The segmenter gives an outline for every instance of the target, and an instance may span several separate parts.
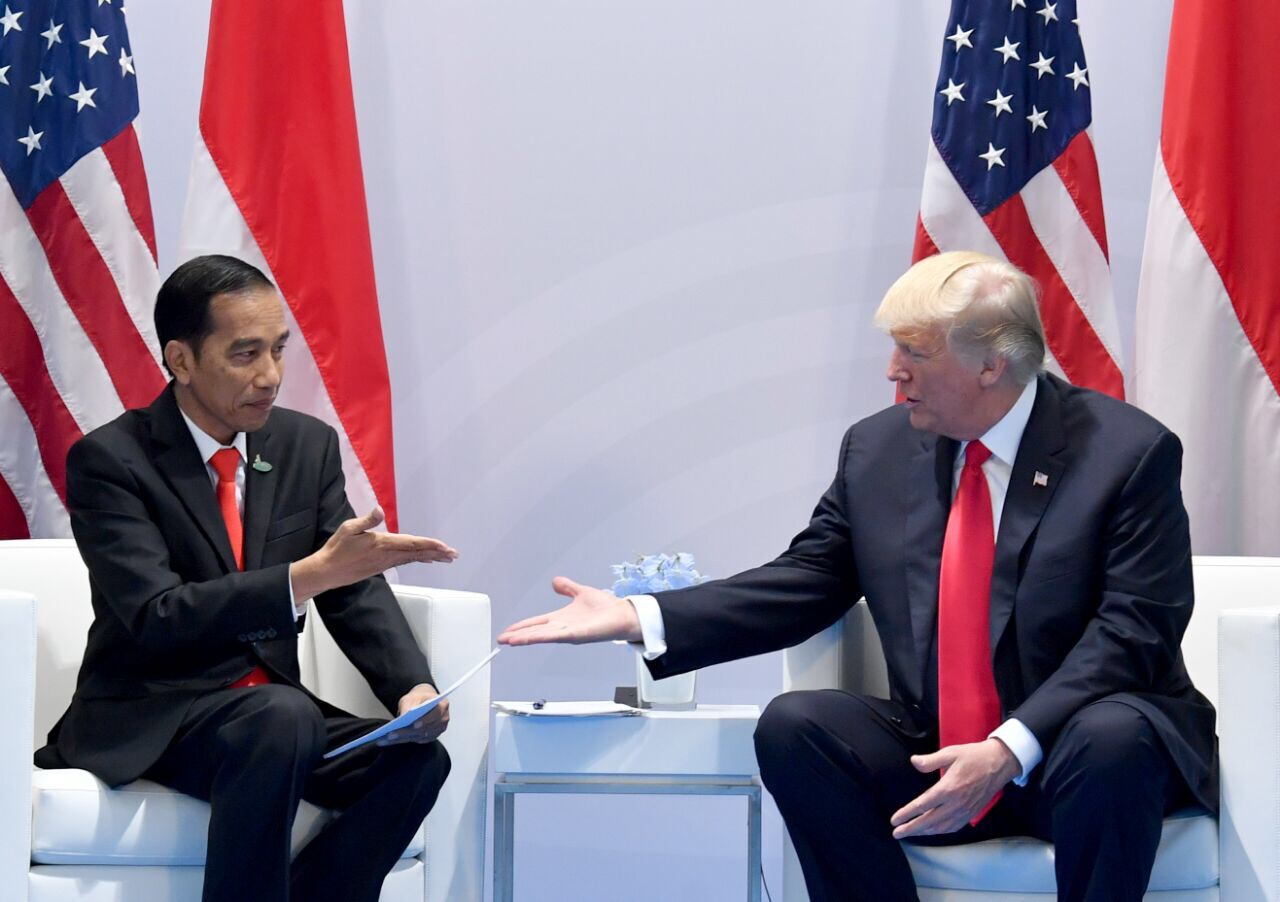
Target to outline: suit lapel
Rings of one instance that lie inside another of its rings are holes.
[[[156,466],[217,554],[225,572],[233,572],[236,568],[229,540],[208,472],[180,412],[171,386],[150,406],[151,434],[157,448],[155,459]]]
[[[1047,376],[1041,376],[1034,406],[1020,443],[1001,515],[1001,522],[996,544],[991,594],[990,623],[990,639],[993,656],[1013,611],[1020,568],[1019,563],[1023,549],[1038,525],[1061,480],[1067,462],[1057,455],[1066,446],[1057,387]]]
[[[905,546],[907,593],[916,659],[919,665],[918,697],[924,697],[924,683],[928,670],[937,615],[939,575],[942,546],[951,500],[952,470],[957,444],[954,440],[932,436],[922,437],[920,452],[907,463],[905,493],[907,508]]]
[[[271,518],[278,479],[278,463],[271,454],[272,442],[270,422],[266,426],[247,435],[247,455],[245,478],[244,532],[244,559],[246,571],[261,566],[266,533]],[[253,466],[258,460],[271,467],[267,471]]]

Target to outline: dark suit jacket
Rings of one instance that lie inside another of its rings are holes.
[[[1085,704],[1110,696],[1141,710],[1155,727],[1194,794],[1210,809],[1217,809],[1214,708],[1191,684],[1179,648],[1193,605],[1190,538],[1180,490],[1181,444],[1164,426],[1130,405],[1041,374],[1035,403],[1014,464],[996,544],[990,623],[994,670],[1004,716],[1020,719],[1048,753],[1065,722]],[[836,621],[860,595],[866,597],[883,645],[892,693],[887,713],[920,734],[936,731],[937,683],[935,631],[942,541],[950,506],[956,441],[913,430],[906,410],[897,405],[853,425],[844,436],[835,480],[818,504],[809,525],[775,561],[734,577],[659,595],[669,651],[649,665],[657,677],[793,645]],[[1036,485],[1035,473],[1047,474],[1047,486]]]
[[[259,456],[272,466],[268,473],[245,467],[243,572],[237,570],[210,479],[169,386],[148,409],[131,410],[79,440],[68,455],[68,504],[73,532],[89,572],[94,617],[73,701],[36,758],[37,765],[85,767],[113,786],[136,778],[155,762],[172,739],[191,701],[205,692],[231,684],[260,662],[276,681],[299,687],[296,626],[289,605],[288,565],[318,549],[352,512],[346,498],[336,435],[332,428],[309,416],[277,407],[263,428],[246,436],[249,462]],[[390,711],[414,684],[432,681],[428,666],[385,580],[380,576],[320,595],[313,602],[335,639]],[[342,713],[322,702],[325,713]]]

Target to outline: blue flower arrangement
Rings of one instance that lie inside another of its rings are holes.
[[[688,553],[666,554],[643,555],[633,562],[626,562],[613,565],[612,569],[616,578],[611,591],[620,598],[630,595],[644,595],[691,586],[709,579],[696,571],[694,555]]]

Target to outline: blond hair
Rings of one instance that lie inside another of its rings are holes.
[[[1038,309],[1036,285],[1030,277],[1007,262],[973,251],[957,251],[937,254],[917,262],[890,287],[873,318],[874,325],[894,337],[911,336],[941,330],[949,348],[960,357],[976,362],[993,355],[1005,358],[1010,379],[1021,386],[1031,380],[1042,368],[1045,354],[1044,332]]]

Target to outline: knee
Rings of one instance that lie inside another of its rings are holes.
[[[817,727],[815,715],[817,691],[792,691],[775,697],[760,715],[754,735],[754,742],[758,761],[765,776],[775,768],[786,770],[799,750],[808,744],[804,741]]]
[[[1159,771],[1158,764],[1165,753],[1150,723],[1142,713],[1122,702],[1105,700],[1086,706],[1073,716],[1060,733],[1046,762],[1045,782],[1051,792],[1071,786],[1094,786],[1114,791],[1151,780]]]
[[[451,759],[444,745],[437,741],[426,743],[405,743],[388,746],[381,750],[382,757],[390,761],[394,760],[393,768],[399,772],[397,779],[429,789],[439,789],[452,770]]]

